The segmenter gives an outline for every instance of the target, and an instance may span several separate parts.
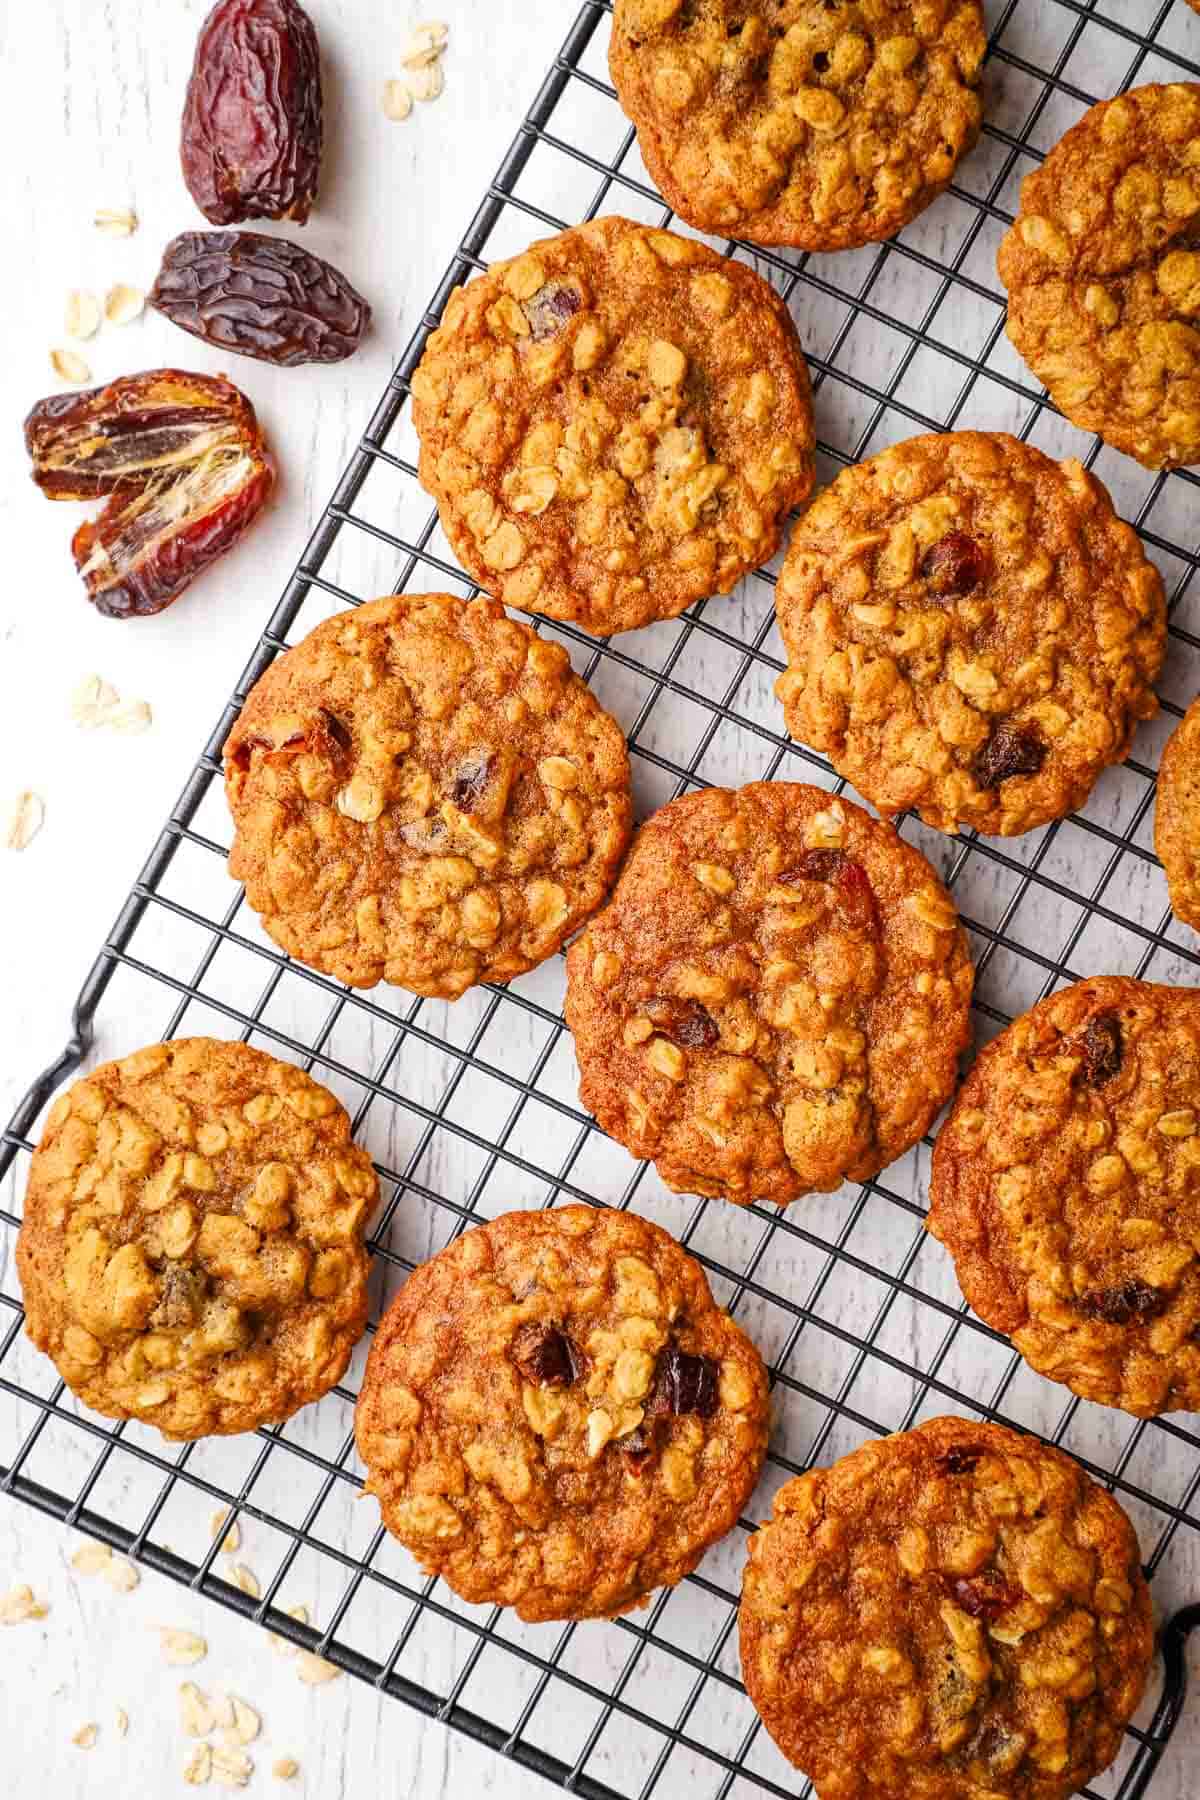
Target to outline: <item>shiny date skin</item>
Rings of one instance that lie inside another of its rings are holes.
[[[371,306],[333,265],[290,242],[258,233],[213,231],[181,234],[169,243],[147,303],[173,323],[212,346],[280,366],[337,362],[355,354],[370,323]]]
[[[181,162],[185,183],[195,203],[213,225],[225,226],[256,218],[288,219],[305,224],[317,193],[323,137],[323,106],[318,39],[310,18],[296,0],[219,0],[202,25],[186,97],[181,132]]]

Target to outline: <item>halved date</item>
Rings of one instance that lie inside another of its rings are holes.
[[[202,570],[239,539],[263,507],[274,483],[274,469],[252,406],[243,394],[227,380],[166,369],[120,378],[104,388],[39,401],[25,421],[25,439],[37,485],[52,500],[81,500],[109,496],[101,515],[78,528],[71,545],[89,596],[103,615],[121,618],[153,614],[170,605]]]
[[[210,344],[280,366],[341,361],[355,353],[370,322],[371,307],[336,268],[295,244],[254,232],[197,232],[181,234],[169,243],[148,303],[178,326]]]
[[[215,225],[237,224],[251,218],[307,220],[317,190],[323,134],[323,106],[318,39],[310,18],[296,0],[218,0],[201,29],[185,103],[180,142],[184,181],[201,212]]]

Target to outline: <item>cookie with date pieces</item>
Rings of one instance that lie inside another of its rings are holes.
[[[419,478],[438,503],[443,530],[467,573],[507,604],[608,634],[676,616],[695,601],[728,590],[778,549],[784,517],[812,490],[814,437],[808,372],[794,325],[782,300],[757,272],[692,240],[610,216],[535,244],[452,294],[412,381],[413,418],[421,439]]]
[[[525,1621],[613,1617],[644,1606],[655,1588],[678,1583],[734,1524],[755,1488],[768,1436],[768,1389],[763,1361],[747,1336],[715,1303],[701,1268],[665,1230],[628,1212],[568,1205],[546,1211],[512,1212],[467,1232],[415,1270],[388,1309],[374,1338],[356,1412],[356,1442],[386,1527],[433,1573],[469,1602],[511,1605]]]
[[[1191,704],[1164,747],[1158,773],[1155,820],[1155,849],[1167,875],[1171,904],[1177,918],[1195,930],[1200,930],[1200,697]]]
[[[1030,830],[1081,806],[1103,769],[1127,757],[1137,724],[1158,710],[1153,688],[1166,646],[1166,609],[1162,582],[1133,529],[1116,516],[1107,490],[1074,459],[1060,463],[1009,435],[964,431],[908,439],[843,472],[800,519],[777,585],[777,613],[790,664],[776,686],[791,736],[828,755],[837,771],[885,815],[915,808],[926,823],[951,833],[964,826],[1003,837]]]
[[[1001,1425],[945,1416],[884,1439],[788,1482],[776,1495],[772,1518],[750,1538],[740,1612],[741,1671],[750,1698],[781,1752],[808,1775],[820,1800],[1066,1800],[1112,1762],[1142,1695],[1154,1651],[1151,1603],[1133,1525],[1115,1499],[1064,1452]]]
[[[933,1155],[928,1229],[951,1253],[964,1297],[982,1320],[1005,1334],[1034,1370],[1086,1398],[1143,1417],[1200,1406],[1200,991],[1117,977],[1094,977],[1052,995],[1018,1018],[982,1051],[938,1137]]]
[[[978,139],[982,112],[979,85],[986,40],[983,12],[977,0],[684,0],[616,0],[609,65],[622,106],[637,127],[643,161],[668,203],[682,218],[705,232],[819,251],[843,250],[890,237],[927,207],[949,184],[958,163]]]
[[[1023,183],[1018,217],[1000,245],[997,270],[1009,294],[1007,335],[1069,421],[1155,470],[1200,463],[1200,254],[1200,82],[1142,86],[1093,106]]]
[[[628,842],[631,818],[629,761],[623,733],[572,669],[566,651],[508,616],[494,599],[422,594],[385,597],[325,621],[271,665],[252,690],[225,747],[226,790],[236,829],[228,865],[271,937],[293,957],[353,987],[390,981],[424,995],[454,998],[479,981],[507,982],[551,956],[604,899]]]
[[[582,1100],[608,1134],[654,1166],[675,1191],[780,1204],[876,1175],[920,1138],[952,1091],[965,1043],[974,971],[952,898],[922,855],[850,801],[800,783],[761,782],[736,790],[708,789],[673,800],[642,826],[612,898],[568,953],[567,1021],[574,1034]]]
[[[339,1382],[367,1322],[369,1261],[363,1239],[378,1187],[370,1158],[351,1142],[349,1117],[334,1095],[303,1071],[242,1043],[191,1037],[151,1046],[94,1070],[55,1101],[31,1163],[16,1257],[30,1336],[85,1405],[105,1416],[151,1423],[170,1440],[243,1432],[286,1419]]]

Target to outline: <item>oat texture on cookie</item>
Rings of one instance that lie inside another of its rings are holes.
[[[1114,1499],[1066,1454],[1005,1427],[947,1416],[877,1442],[787,1483],[775,1498],[773,1518],[751,1538],[740,1615],[741,1662],[748,1694],[783,1753],[809,1775],[821,1800],[1062,1800],[1110,1765],[1142,1694],[1153,1652],[1151,1604],[1132,1524]]]
[[[1193,700],[1165,746],[1158,771],[1155,819],[1155,848],[1167,876],[1172,908],[1179,920],[1200,931],[1200,698]]]
[[[30,1336],[85,1404],[108,1417],[141,1419],[175,1440],[242,1431],[285,1419],[339,1381],[366,1323],[368,1257],[362,1240],[378,1186],[369,1157],[351,1143],[348,1116],[332,1094],[303,1071],[240,1043],[193,1037],[155,1045],[99,1067],[55,1101],[32,1161],[16,1255]]]
[[[978,88],[987,38],[979,0],[708,0],[616,0],[609,66],[623,106],[637,127],[643,160],[664,196],[681,217],[703,230],[818,251],[848,249],[891,236],[929,205],[947,186],[959,160],[977,142],[982,112]]]
[[[609,216],[545,240],[453,293],[412,382],[414,421],[421,438],[420,479],[438,503],[443,528],[464,569],[508,604],[608,634],[676,616],[697,599],[728,592],[742,576],[774,555],[785,516],[812,489],[814,440],[808,372],[788,309],[765,280],[744,264],[675,234]]]
[[[1086,1398],[1142,1416],[1200,1408],[1200,1005],[1200,992],[1117,977],[1095,977],[1053,995],[1019,1018],[980,1054],[934,1147],[928,1229],[950,1250],[965,1298],[983,1321],[1004,1332],[1034,1369]]]
[[[973,975],[965,937],[952,899],[922,855],[856,805],[814,787],[780,782],[694,793],[669,803],[642,826],[611,902],[569,951],[566,1016],[575,1038],[583,1101],[606,1131],[637,1156],[653,1160],[661,1179],[677,1191],[781,1204],[878,1173],[919,1139],[952,1090],[967,1028]]]
[[[777,612],[790,663],[776,685],[791,735],[828,755],[839,772],[885,814],[915,807],[927,823],[952,833],[962,824],[999,836],[1024,832],[1081,806],[1103,768],[1127,756],[1137,724],[1158,710],[1153,688],[1167,641],[1163,583],[1132,528],[1117,517],[1106,489],[1075,460],[1057,463],[1037,449],[1002,433],[956,432],[907,439],[841,474],[798,523],[777,588]]]
[[[325,622],[273,664],[252,691],[225,748],[226,787],[236,829],[229,865],[273,939],[292,955],[353,987],[390,981],[429,996],[456,997],[477,981],[508,981],[549,957],[604,898],[628,841],[631,815],[628,756],[622,731],[573,672],[566,651],[509,618],[495,600],[408,594],[384,598]]]
[[[1067,418],[1153,469],[1200,463],[1200,249],[1200,82],[1142,86],[1095,106],[1064,137],[1023,185],[1017,220],[1001,244],[997,267],[1009,294],[1008,333],[1014,344]]]
[[[661,1228],[627,1212],[572,1206],[511,1214],[468,1232],[414,1272],[383,1318],[373,1344],[356,1415],[357,1444],[388,1529],[468,1602],[511,1605],[527,1620],[616,1616],[645,1604],[653,1589],[678,1582],[734,1523],[755,1487],[768,1439],[768,1397],[764,1365],[749,1338],[715,1303],[699,1265]]]

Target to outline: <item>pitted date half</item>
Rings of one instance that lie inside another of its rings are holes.
[[[251,404],[228,380],[166,369],[120,378],[102,389],[45,399],[33,407],[24,428],[36,484],[53,500],[83,500],[108,496],[103,512],[77,529],[72,548],[89,597],[103,615],[120,618],[153,614],[170,605],[202,570],[238,540],[260,511],[274,484],[274,469]]]
[[[296,0],[219,0],[201,28],[184,108],[181,139],[183,178],[194,201],[211,223],[224,226],[255,218],[307,220],[316,194],[322,149],[323,109],[318,39],[310,18]]]
[[[210,344],[280,366],[341,361],[355,353],[370,322],[371,307],[335,267],[288,241],[251,232],[197,232],[181,234],[168,245],[148,303],[178,326]]]

